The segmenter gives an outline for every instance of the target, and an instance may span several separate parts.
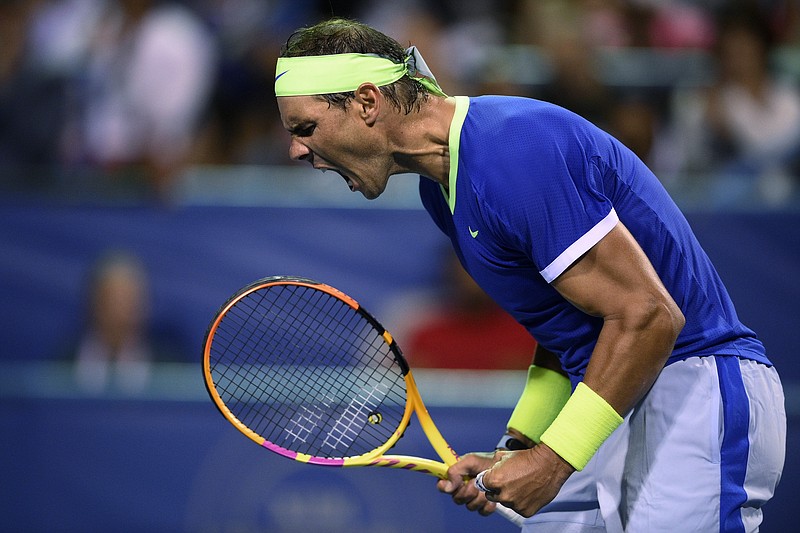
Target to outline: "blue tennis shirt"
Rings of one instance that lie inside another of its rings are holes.
[[[627,147],[589,122],[558,106],[527,98],[500,96],[456,97],[456,111],[450,128],[450,173],[448,190],[423,176],[420,181],[421,201],[437,225],[450,239],[462,263],[477,283],[549,350],[556,354],[575,382],[583,374],[602,327],[602,319],[585,314],[566,300],[549,284],[622,221],[642,247],[665,286],[685,314],[686,322],[667,364],[692,356],[729,355],[770,363],[755,333],[740,323],[728,292],[684,217],[656,177]]]

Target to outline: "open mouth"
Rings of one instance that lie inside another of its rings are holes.
[[[354,181],[349,177],[341,171],[337,169],[331,169],[338,174],[344,179],[347,184],[349,189],[353,192],[356,191],[356,185]]]
[[[348,186],[352,193],[356,191],[356,185],[354,181],[347,176],[340,172],[339,171],[340,176],[344,179]]]
[[[357,186],[354,180],[349,177],[342,171],[338,169],[330,167],[314,167],[324,173],[330,170],[340,175],[345,181],[349,189],[354,192],[357,190]]]

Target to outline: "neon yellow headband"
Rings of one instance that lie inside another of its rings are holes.
[[[404,63],[395,63],[388,59],[376,55],[351,53],[313,56],[285,57],[279,58],[276,65],[275,88],[276,96],[302,96],[349,92],[354,91],[363,83],[370,82],[380,87],[393,83],[407,74],[422,83],[429,92],[438,96],[446,96],[436,81],[432,73],[416,48],[412,46],[406,50],[407,55]]]

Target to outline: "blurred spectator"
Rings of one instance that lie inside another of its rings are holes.
[[[448,251],[442,273],[443,284],[442,293],[432,305],[415,307],[403,331],[403,337],[397,337],[412,365],[419,367],[478,369],[514,369],[525,368],[530,364],[537,343],[526,330],[492,300],[472,279],[464,270],[455,255]]]
[[[289,34],[296,28],[313,23],[331,14],[333,7],[337,16],[351,16],[354,2],[338,2],[332,4],[324,0],[198,0],[199,10],[212,29],[218,43],[218,67],[209,101],[205,109],[201,128],[191,154],[191,163],[202,165],[294,165],[287,157],[289,142],[279,118],[273,87],[275,65],[280,48]]]
[[[137,258],[125,252],[110,252],[97,262],[91,274],[88,290],[88,322],[79,340],[74,354],[76,382],[81,389],[93,393],[112,391],[132,394],[141,392],[150,384],[153,362],[179,360],[178,353],[170,342],[160,338],[151,330],[150,315],[150,290],[148,277],[145,268]]]
[[[199,135],[193,148],[191,158],[193,164],[211,165],[260,164],[268,165],[287,164],[288,143],[278,116],[273,87],[274,68],[281,43],[272,36],[285,34],[272,29],[278,9],[271,3],[254,0],[212,0],[204,8],[204,15],[210,22],[219,45],[218,67]]]
[[[274,66],[280,44],[267,45],[255,44],[240,56],[226,58],[221,65],[199,134],[193,147],[191,158],[192,164],[219,165],[251,164],[256,165],[288,165],[293,163],[287,157],[289,144],[278,115],[273,86]]]
[[[646,45],[658,48],[710,48],[714,43],[714,23],[712,13],[700,6],[692,3],[687,0],[675,0],[667,2],[660,0],[639,0],[639,4],[651,4],[652,12],[648,22],[647,29],[648,35]]]
[[[438,5],[414,0],[380,0],[368,3],[357,18],[393,37],[406,39],[420,50],[439,83],[447,94],[462,94],[456,74],[458,66],[449,64],[455,61],[455,57],[446,57],[443,35],[446,27],[450,22]]]
[[[618,100],[611,110],[609,125],[609,131],[618,139],[629,148],[643,161],[650,165],[657,126],[657,115],[653,107],[643,99],[631,98]]]
[[[707,49],[713,46],[714,39],[713,2],[706,2],[702,5],[690,0],[634,0],[629,2],[627,13],[629,27],[639,28],[637,41],[630,44],[659,48],[700,48]]]
[[[538,98],[561,106],[580,115],[603,128],[607,128],[612,104],[612,93],[599,77],[597,70],[597,58],[594,51],[580,35],[572,33],[577,29],[562,32],[548,43],[546,51],[552,62],[552,79],[533,95]]]
[[[800,45],[800,4],[795,0],[761,0],[761,5],[766,8],[767,18],[776,34],[777,44],[795,46]]]
[[[609,111],[608,131],[629,148],[657,174],[662,182],[668,184],[674,181],[677,168],[674,141],[669,129],[667,113],[661,92],[652,89],[648,90],[617,91]]]
[[[103,14],[90,35],[86,70],[77,90],[77,116],[66,142],[67,157],[72,163],[111,172],[121,170],[144,174],[151,190],[162,196],[168,195],[172,181],[185,163],[198,126],[199,117],[207,105],[216,66],[216,46],[201,19],[191,10],[177,3],[148,0],[117,0],[97,3]]]
[[[790,199],[794,185],[790,175],[796,168],[800,151],[800,92],[795,81],[779,79],[771,69],[769,59],[773,43],[773,35],[766,21],[759,11],[751,9],[725,11],[720,19],[716,47],[718,74],[713,87],[677,93],[673,109],[677,135],[682,142],[683,170],[687,172],[711,172],[716,176],[710,192],[710,201],[721,206],[744,204],[759,199],[771,204],[780,204]]]
[[[59,145],[66,115],[65,110],[66,80],[62,73],[50,68],[36,58],[36,45],[29,32],[37,16],[37,3],[20,0],[8,0],[0,2],[0,182],[2,186],[15,188],[49,184],[59,161]]]
[[[653,23],[659,13],[675,14],[674,5],[682,2],[659,0],[518,0],[516,8],[516,16],[512,18],[513,24],[511,32],[513,42],[547,47],[561,38],[566,32],[580,37],[591,48],[643,47],[652,45]]]
[[[673,176],[715,173],[717,186],[710,194],[719,205],[730,205],[752,197],[778,204],[792,197],[798,171],[795,151],[800,135],[800,105],[796,85],[777,78],[768,60],[774,44],[790,45],[772,54],[784,73],[800,74],[795,46],[800,44],[800,4],[793,0],[556,0],[502,0],[490,3],[473,0],[351,0],[332,2],[323,0],[8,0],[0,2],[0,186],[26,187],[57,184],[70,193],[152,193],[168,199],[172,183],[188,165],[292,165],[286,156],[288,139],[278,119],[272,85],[276,55],[288,31],[332,15],[359,18],[391,35],[406,37],[420,48],[448,94],[524,94],[562,105],[616,134],[666,180],[706,184]],[[644,91],[661,87],[680,77],[679,60],[662,67],[643,63],[639,48],[690,50],[696,60],[687,77],[693,86],[677,90],[667,112]],[[705,81],[705,51],[715,50],[719,73],[712,91],[696,88]],[[731,6],[755,6],[764,17],[726,17],[717,21],[715,15]],[[524,49],[502,48],[509,44],[534,45],[534,52],[526,57]],[[627,99],[627,89],[635,89],[643,98]],[[655,71],[665,73],[648,85]]]
[[[530,96],[561,106],[582,116],[600,127],[607,128],[613,101],[613,93],[600,76],[598,46],[620,46],[629,42],[624,30],[625,6],[624,2],[588,2],[548,0],[543,2],[535,1],[524,1],[519,3],[518,8],[520,15],[515,22],[514,35],[519,42],[538,46],[545,58],[548,67],[546,81],[529,92]]]

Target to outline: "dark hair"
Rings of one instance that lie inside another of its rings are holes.
[[[291,35],[281,50],[280,57],[290,57],[352,53],[362,53],[375,54],[397,63],[404,63],[406,56],[405,48],[392,38],[362,23],[347,19],[336,18],[321,22],[313,26],[300,29]],[[422,84],[407,75],[393,83],[379,88],[383,95],[398,109],[403,110],[406,114],[419,109],[421,104],[428,99],[429,94]],[[325,94],[319,96],[331,105],[345,109],[348,103],[354,96],[354,92]]]

